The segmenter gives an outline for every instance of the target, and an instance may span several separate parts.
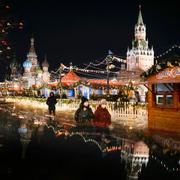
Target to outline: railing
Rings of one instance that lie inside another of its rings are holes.
[[[112,107],[111,105],[110,110],[112,117],[113,121],[118,124],[121,124],[126,125],[132,127],[146,128],[147,127],[148,115],[147,108],[146,104],[140,104],[134,105],[136,104],[130,104],[126,103],[122,105],[124,106],[117,106],[115,109],[113,105]]]

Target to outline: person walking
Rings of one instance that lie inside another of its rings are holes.
[[[51,116],[52,112],[55,117],[55,111],[56,107],[55,106],[57,102],[56,98],[53,92],[51,92],[50,95],[47,100],[46,103],[48,106],[49,113]]]

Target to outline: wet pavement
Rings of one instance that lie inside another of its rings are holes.
[[[38,120],[43,121],[48,119],[52,119],[57,122],[57,124],[65,129],[69,129],[75,127],[76,127],[76,122],[74,119],[74,115],[75,111],[69,111],[71,110],[66,111],[64,110],[56,111],[56,116],[49,116],[48,112],[48,108],[46,109],[38,108],[34,108],[29,106],[25,106],[19,105],[15,103],[6,103],[0,102],[0,107],[3,109],[9,110],[11,112],[12,116],[17,116],[23,121],[30,120],[35,121],[33,120]],[[112,122],[112,124],[109,129],[110,129],[111,136],[118,138],[124,138],[131,139],[135,141],[138,141],[137,133],[142,132],[151,136],[157,135],[155,136],[160,136],[162,140],[160,141],[163,141],[162,137],[163,138],[168,139],[166,138],[172,139],[178,143],[179,143],[180,139],[180,134],[176,134],[160,132],[148,131],[148,129],[134,129],[131,127],[121,125],[123,124],[118,124],[114,122]]]

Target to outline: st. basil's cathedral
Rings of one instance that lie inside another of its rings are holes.
[[[27,60],[23,62],[24,74],[23,72],[22,81],[23,81],[26,88],[29,88],[33,86],[33,85],[37,86],[42,84],[45,83],[47,83],[46,84],[50,82],[50,74],[48,70],[49,66],[46,55],[43,63],[42,64],[42,70],[41,68],[38,61],[34,46],[34,38],[31,38],[31,46],[28,54],[27,55]]]

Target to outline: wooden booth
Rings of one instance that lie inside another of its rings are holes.
[[[180,133],[180,66],[174,66],[176,67],[167,68],[163,70],[156,74],[152,75],[148,78],[148,86],[149,90],[148,93],[148,125],[149,129],[165,131],[171,132]]]

